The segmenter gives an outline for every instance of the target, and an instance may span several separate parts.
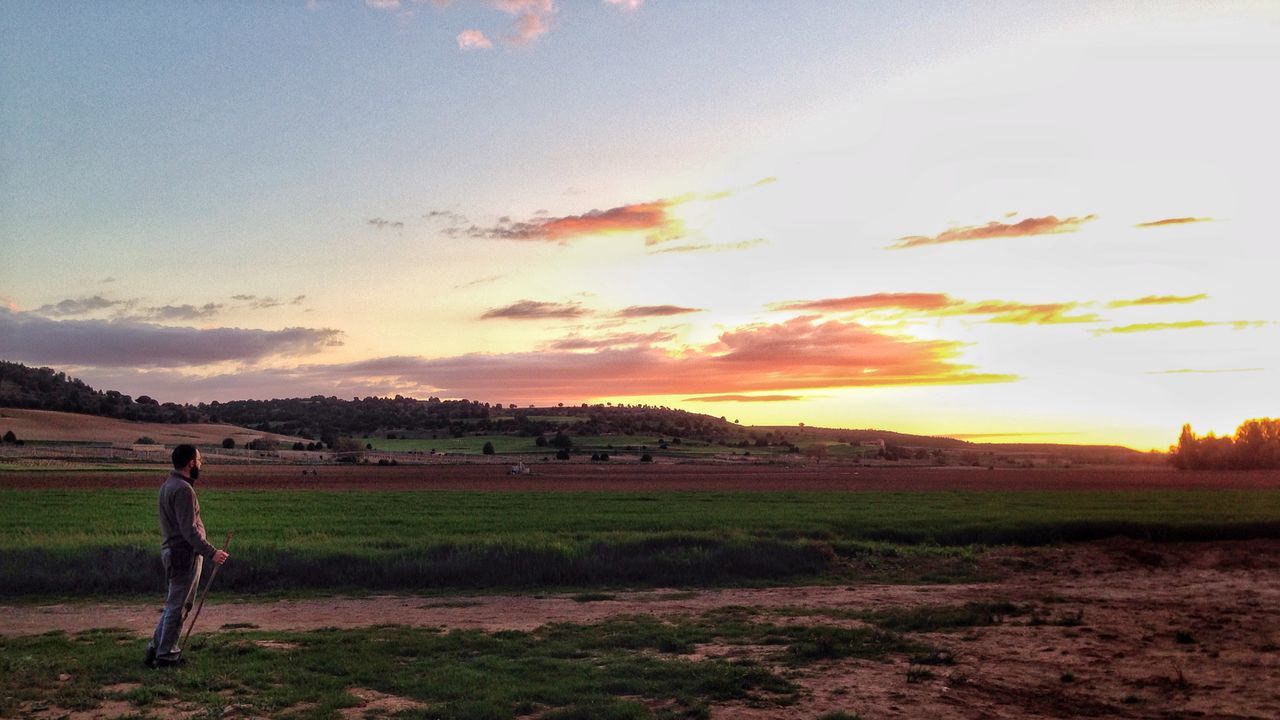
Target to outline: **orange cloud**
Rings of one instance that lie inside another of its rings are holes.
[[[1215,219],[1206,217],[1178,217],[1176,218],[1169,218],[1146,222],[1136,224],[1134,228],[1146,228],[1185,224],[1204,222],[1211,222]]]
[[[639,318],[662,317],[702,312],[701,308],[692,308],[667,304],[669,305],[631,306],[623,309],[615,313],[615,317],[624,318]]]
[[[779,303],[768,306],[773,310],[792,311],[808,311],[828,313],[849,313],[890,311],[896,316],[924,315],[934,317],[943,316],[990,315],[988,322],[1018,324],[1057,324],[1101,321],[1094,313],[1071,314],[1083,305],[1075,302],[1034,304],[997,300],[971,302],[953,298],[944,293],[877,293],[868,295]]]
[[[1071,217],[1060,219],[1055,216],[1048,216],[1037,218],[1028,218],[1015,223],[992,221],[982,226],[968,226],[949,229],[935,236],[908,236],[900,238],[887,249],[901,249],[921,246],[998,238],[1023,237],[1072,232],[1076,231],[1085,223],[1096,219],[1096,215],[1091,214],[1083,217]]]
[[[577,303],[555,303],[526,300],[522,300],[507,306],[490,309],[482,315],[480,319],[521,319],[574,318],[590,314],[592,312]]]
[[[876,294],[823,299],[811,301],[798,301],[772,304],[769,308],[777,310],[792,310],[826,312],[849,312],[867,310],[892,309],[903,310],[936,310],[956,305],[960,302],[942,293],[874,293]]]
[[[678,238],[684,235],[683,223],[669,212],[673,208],[691,198],[687,197],[666,199],[620,206],[604,210],[595,209],[581,214],[556,217],[537,217],[524,221],[513,221],[509,218],[501,218],[497,224],[487,227],[449,228],[444,233],[451,235],[461,234],[475,238],[566,243],[582,237],[645,233],[647,246]]]
[[[1194,295],[1184,296],[1167,295],[1163,296],[1146,296],[1134,299],[1125,299],[1112,301],[1106,304],[1110,308],[1119,308],[1136,306],[1182,304],[1191,303],[1206,299],[1208,295],[1204,293]]]
[[[526,45],[550,31],[550,16],[557,11],[553,0],[495,0],[494,5],[500,10],[516,17],[516,31],[506,36],[508,42],[515,45]]]
[[[612,347],[592,351],[543,349],[521,353],[464,355],[444,358],[388,357],[350,363],[265,369],[193,380],[188,377],[179,394],[230,398],[268,386],[275,395],[344,394],[433,394],[438,396],[499,399],[505,402],[555,402],[607,397],[658,395],[688,396],[778,394],[811,389],[1008,382],[1018,379],[1011,375],[979,372],[957,360],[963,344],[944,340],[922,340],[883,333],[855,322],[802,317],[775,324],[748,325],[725,332],[714,343],[677,352],[647,345]],[[155,386],[162,389],[163,379],[153,378]]]
[[[722,394],[718,395],[684,398],[684,402],[784,402],[805,400],[807,396],[778,394],[764,395]]]
[[[1199,320],[1191,320],[1187,321],[1141,323],[1094,330],[1094,334],[1113,333],[1129,333],[1216,327],[1229,327],[1239,330],[1255,327],[1263,327],[1271,323],[1267,321],[1227,321],[1215,322]]]

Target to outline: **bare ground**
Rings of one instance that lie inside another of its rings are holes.
[[[954,654],[953,665],[910,666],[904,656],[887,661],[837,660],[796,669],[777,667],[805,688],[798,704],[785,707],[719,706],[716,718],[811,718],[836,709],[870,718],[1025,718],[1029,717],[1204,718],[1280,718],[1280,541],[1166,544],[1158,545],[1120,540],[1047,549],[999,551],[989,560],[1007,569],[1005,579],[980,585],[862,585],[743,589],[653,590],[613,593],[614,600],[578,603],[570,595],[421,597],[388,596],[221,603],[205,607],[202,630],[249,625],[267,631],[393,623],[460,628],[529,630],[550,622],[594,622],[616,614],[688,614],[736,605],[758,608],[766,619],[781,622],[855,624],[859,621],[820,617],[822,613],[998,600],[1033,605],[1042,622],[1027,613],[997,625],[926,634],[921,638]],[[0,607],[0,633],[22,635],[61,629],[71,632],[100,627],[124,627],[145,635],[155,625],[159,600],[153,605],[109,603]],[[768,662],[764,649],[714,645],[701,647],[691,659],[743,655]],[[816,617],[794,617],[795,608],[820,614]]]

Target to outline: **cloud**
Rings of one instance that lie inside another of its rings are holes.
[[[727,394],[685,398],[683,402],[784,402],[806,400],[807,396],[781,394],[759,395]]]
[[[383,10],[397,10],[401,8],[401,4],[400,0],[365,0],[366,6],[374,9]]]
[[[1189,320],[1187,321],[1139,323],[1098,329],[1092,331],[1096,334],[1113,333],[1131,333],[1216,327],[1230,327],[1237,330],[1262,327],[1273,324],[1267,321],[1215,321]]]
[[[1048,216],[1037,218],[1028,218],[1015,223],[1006,223],[998,221],[991,221],[982,226],[968,226],[951,228],[935,236],[908,236],[900,238],[892,245],[887,246],[888,249],[901,249],[921,246],[998,238],[1024,237],[1071,232],[1077,231],[1084,223],[1094,220],[1098,216],[1090,214],[1082,217],[1069,217],[1060,219],[1055,216]]]
[[[500,10],[510,15],[516,16],[516,31],[503,37],[508,42],[515,45],[526,45],[550,31],[550,17],[557,11],[553,0],[494,0],[494,5]]]
[[[1158,371],[1150,371],[1144,374],[1153,375],[1180,374],[1210,374],[1233,373],[1239,373],[1262,372],[1266,368],[1255,367],[1253,368],[1206,369],[1177,369]]]
[[[1136,306],[1162,305],[1191,303],[1206,299],[1208,295],[1204,293],[1182,296],[1167,295],[1161,296],[1145,296],[1140,298],[1115,300],[1107,303],[1107,308],[1120,308]]]
[[[282,306],[286,304],[295,305],[301,305],[305,299],[307,295],[299,295],[287,301],[271,296],[260,296],[253,294],[237,294],[232,296],[232,299],[242,302],[247,303],[247,307],[254,310],[264,310]]]
[[[552,242],[563,244],[584,237],[630,234],[644,234],[647,246],[682,237],[684,233],[683,223],[671,214],[671,209],[688,200],[688,196],[670,200],[665,199],[619,206],[603,210],[594,209],[581,214],[555,217],[536,217],[523,221],[514,221],[507,217],[501,218],[494,226],[445,229],[446,234],[488,239]]]
[[[491,283],[504,278],[505,275],[498,274],[496,275],[485,276],[467,282],[454,285],[452,289],[463,289]]]
[[[64,299],[56,303],[43,305],[31,312],[48,317],[69,317],[86,315],[109,308],[128,305],[130,301],[109,300],[99,295],[89,297]]]
[[[644,2],[644,0],[605,0],[606,3],[617,6],[621,9],[628,11],[636,11]]]
[[[160,367],[197,366],[229,361],[256,362],[269,357],[309,355],[341,343],[341,334],[338,330],[295,327],[278,330],[227,328],[202,329],[166,326],[129,320],[51,320],[34,314],[0,310],[0,345],[8,359],[45,364],[79,365],[99,367]]]
[[[140,320],[171,321],[191,321],[210,318],[218,314],[222,309],[224,305],[210,302],[198,307],[191,304],[175,305],[167,305],[147,308],[142,312],[134,315],[129,319]]]
[[[367,220],[367,224],[372,226],[379,230],[391,228],[392,229],[400,230],[405,227],[405,223],[402,221],[396,221],[385,219],[380,217],[376,217]]]
[[[1015,324],[1053,324],[1098,322],[1102,319],[1093,313],[1075,314],[1084,304],[1076,302],[1066,302],[1031,304],[1013,301],[989,300],[972,302],[954,298],[944,293],[909,293],[883,293],[806,301],[794,301],[770,304],[770,310],[830,313],[887,313],[895,317],[989,316],[987,322]]]
[[[573,318],[586,316],[592,312],[577,303],[555,303],[526,300],[522,300],[507,306],[491,309],[482,314],[481,319],[520,319]]]
[[[1175,218],[1168,218],[1139,223],[1133,226],[1136,228],[1147,228],[1196,223],[1207,222],[1213,222],[1214,218],[1204,217],[1177,217]]]
[[[614,313],[614,317],[623,318],[639,318],[662,317],[701,312],[701,308],[692,308],[667,304],[669,305],[630,306]]]
[[[491,49],[494,44],[480,30],[474,29],[467,29],[458,34],[456,39],[459,49],[466,50]]]
[[[779,303],[770,306],[770,309],[827,312],[848,312],[866,310],[891,309],[914,310],[935,310],[956,306],[959,302],[942,293],[877,293],[873,294],[807,301],[798,301]]]
[[[591,338],[574,335],[556,340],[550,343],[546,347],[551,350],[597,350],[608,348],[647,346],[672,340],[676,337],[674,333],[665,331],[658,331],[650,333],[620,333]]]
[[[554,402],[606,397],[660,395],[700,396],[726,394],[772,394],[814,389],[915,385],[949,385],[1014,381],[1016,376],[978,372],[958,361],[961,343],[939,340],[924,340],[885,334],[853,322],[798,317],[783,323],[750,325],[726,331],[713,343],[676,352],[650,346],[610,347],[593,352],[545,350],[505,354],[471,354],[441,358],[399,356],[336,364],[315,364],[229,373],[197,379],[153,376],[146,392],[158,393],[171,385],[188,396],[227,398],[251,396],[290,397],[322,393],[342,396],[376,394],[433,395],[522,402]]]
[[[704,244],[661,247],[650,250],[648,254],[704,252],[720,252],[746,250],[768,243],[763,237],[732,243]]]

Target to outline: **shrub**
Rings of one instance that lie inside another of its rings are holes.
[[[557,460],[570,460],[570,454],[567,449],[562,449],[557,452],[555,456]]]
[[[546,447],[548,444],[546,437],[542,435],[538,435],[535,439],[535,446],[540,447]]]
[[[643,462],[653,462],[653,457],[650,453],[646,453],[641,456],[640,461]]]
[[[296,442],[292,445],[292,449],[296,451],[306,450],[307,448],[305,444],[299,441],[300,442]]]
[[[229,437],[223,439],[220,446],[224,449],[234,449],[236,445],[235,440]]]
[[[494,446],[492,442],[486,441],[482,448],[482,454],[487,455],[495,455],[495,450]]]
[[[148,436],[143,436],[135,440],[135,444],[152,445],[157,444],[155,440]]]
[[[4,434],[3,438],[3,442],[8,443],[16,443],[17,439],[15,434],[11,429]]]

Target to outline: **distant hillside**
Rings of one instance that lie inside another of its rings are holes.
[[[1039,454],[1087,462],[1130,462],[1146,455],[1124,447],[1044,444],[974,443],[952,438],[925,436],[871,429],[849,429],[796,426],[745,426],[703,414],[660,406],[608,404],[524,408],[466,400],[364,397],[347,400],[331,396],[186,404],[164,403],[143,395],[135,399],[116,391],[99,391],[56,370],[0,361],[0,407],[47,410],[154,423],[225,423],[257,431],[331,443],[341,436],[363,437],[378,434],[413,436],[504,434],[527,436],[553,435],[559,432],[580,436],[619,435],[694,439],[744,448],[788,446],[799,449],[814,443],[856,444],[882,441],[895,456],[902,447],[981,455]]]
[[[0,412],[0,434],[12,431],[17,438],[27,442],[39,441],[108,443],[116,445],[128,445],[143,437],[152,438],[157,444],[170,446],[182,443],[201,445],[218,445],[226,438],[231,437],[238,446],[243,446],[256,439],[266,437],[278,443],[293,444],[298,438],[260,432],[230,425],[200,423],[182,424],[134,422],[114,418],[41,410],[2,408]]]

